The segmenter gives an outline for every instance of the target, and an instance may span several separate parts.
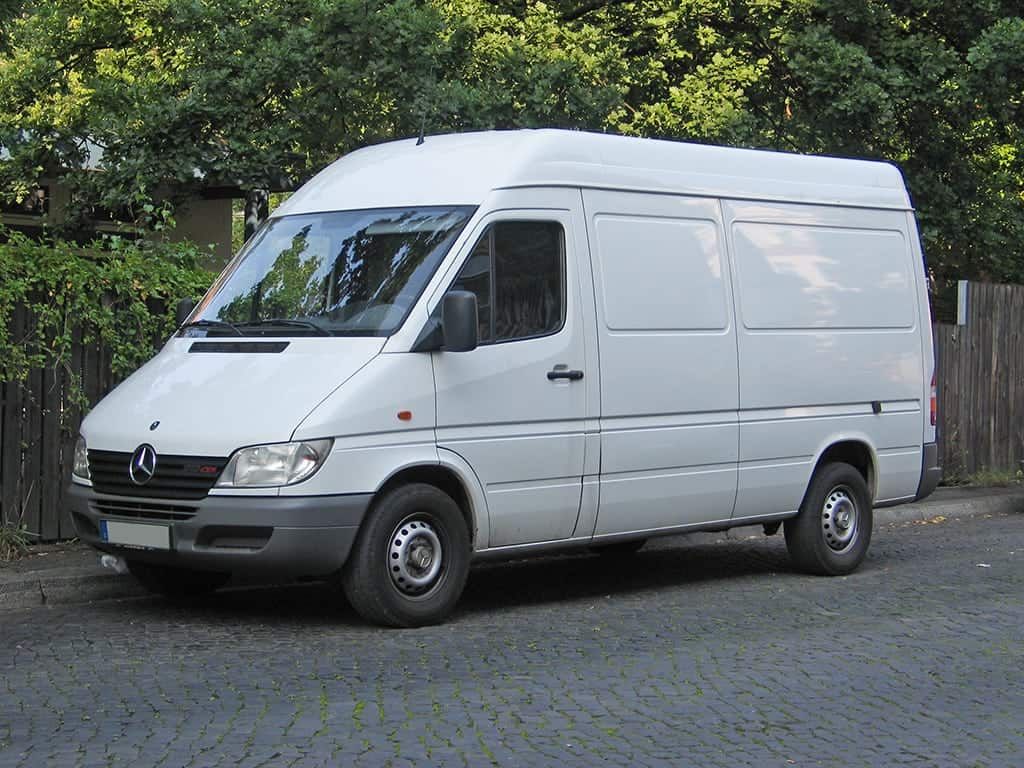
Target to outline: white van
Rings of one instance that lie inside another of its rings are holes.
[[[516,557],[579,545],[608,553],[636,550],[648,537],[761,523],[772,534],[781,524],[795,565],[814,574],[846,574],[863,560],[872,534],[872,507],[922,498],[938,484],[933,357],[924,264],[911,205],[899,170],[887,164],[550,130],[434,136],[361,149],[329,166],[280,207],[230,264],[162,351],[101,402],[83,422],[71,490],[72,516],[82,540],[124,559],[141,582],[159,592],[185,596],[217,588],[233,573],[260,570],[289,575],[338,575],[353,606],[370,621],[405,626],[437,622],[453,609],[475,558]]]

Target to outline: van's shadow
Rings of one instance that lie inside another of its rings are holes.
[[[691,544],[675,538],[653,543],[635,555],[619,557],[594,555],[586,552],[505,562],[478,564],[472,569],[467,587],[453,618],[500,612],[512,608],[591,600],[596,597],[627,595],[650,590],[699,585],[770,574],[800,579],[779,540],[741,541],[710,544]],[[228,622],[367,627],[346,601],[340,587],[330,583],[318,582],[303,584],[255,586],[227,590],[182,604],[155,598],[134,602],[133,611],[145,618]]]

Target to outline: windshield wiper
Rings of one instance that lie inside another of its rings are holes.
[[[225,321],[201,319],[183,324],[179,330],[183,330],[190,327],[221,328],[227,329],[239,336],[243,336],[243,334],[236,325]]]
[[[237,324],[236,329],[241,328],[265,326],[303,327],[316,331],[319,335],[328,336],[333,336],[333,333],[312,321],[278,318],[272,318],[263,320],[246,322]]]

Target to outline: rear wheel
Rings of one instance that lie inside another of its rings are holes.
[[[389,626],[404,627],[421,626],[440,622],[451,612],[462,592],[468,576],[471,549],[469,533],[458,505],[445,493],[433,486],[425,484],[412,484],[392,490],[377,502],[364,522],[342,574],[342,585],[351,604],[368,621]]]
[[[870,494],[863,476],[851,465],[835,461],[820,467],[813,477],[797,517],[785,521],[785,538],[791,558],[800,569],[810,573],[822,575],[840,575],[850,573],[858,567],[867,553],[872,533],[873,518]]]
[[[198,571],[152,564],[129,560],[127,564],[130,572],[148,591],[176,599],[196,597],[210,593],[225,585],[230,579],[230,573]]]

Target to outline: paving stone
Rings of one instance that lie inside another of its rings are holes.
[[[414,766],[870,766],[1019,766],[1024,763],[1024,686],[1024,515],[880,526],[863,569],[846,578],[812,578],[792,571],[781,538],[723,539],[680,537],[653,542],[635,557],[615,560],[579,555],[476,567],[457,615],[444,625],[407,632],[368,628],[326,585],[228,591],[185,606],[150,598],[80,605],[40,606],[0,615],[0,766]]]

